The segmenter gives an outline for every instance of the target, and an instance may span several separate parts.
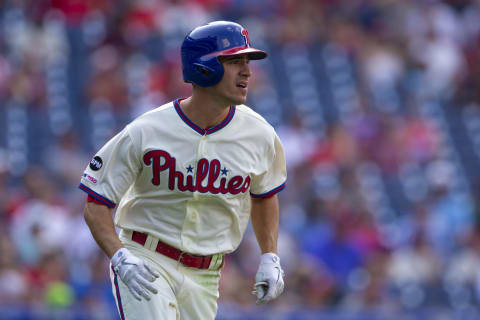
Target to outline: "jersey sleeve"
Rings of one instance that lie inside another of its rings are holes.
[[[276,134],[275,135],[273,145],[269,148],[268,153],[266,158],[268,163],[267,169],[262,173],[258,175],[253,175],[251,184],[250,193],[253,198],[267,198],[272,196],[284,189],[285,187],[287,175],[285,159],[283,147],[280,140]]]
[[[136,150],[127,126],[103,146],[93,158],[85,170],[81,178],[79,188],[95,199],[111,208],[115,207],[129,187],[133,184],[141,168],[140,159]]]

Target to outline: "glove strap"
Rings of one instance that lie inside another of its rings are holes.
[[[260,264],[267,263],[272,263],[272,262],[276,264],[280,264],[280,258],[277,254],[273,253],[266,253],[261,256]]]
[[[124,261],[130,253],[126,248],[121,248],[115,252],[111,259],[111,262],[115,269],[119,266],[118,265],[122,263],[122,261]]]

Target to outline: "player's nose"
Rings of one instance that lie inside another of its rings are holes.
[[[250,67],[248,63],[247,61],[247,63],[243,63],[242,66],[241,71],[240,69],[240,74],[243,76],[249,77],[251,76],[251,72]]]

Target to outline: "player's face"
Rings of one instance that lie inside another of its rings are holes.
[[[225,99],[226,105],[233,105],[244,104],[246,101],[248,89],[248,82],[251,75],[249,64],[249,57],[244,53],[243,55],[220,57],[219,59],[224,68],[224,74],[222,80],[217,85],[213,87],[217,94],[223,99]]]

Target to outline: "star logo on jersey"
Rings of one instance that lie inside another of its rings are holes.
[[[188,173],[193,173],[193,168],[190,164],[187,168],[186,166],[187,172]]]
[[[225,169],[227,168],[225,166],[221,171],[222,175],[227,175],[227,174],[229,170]]]

